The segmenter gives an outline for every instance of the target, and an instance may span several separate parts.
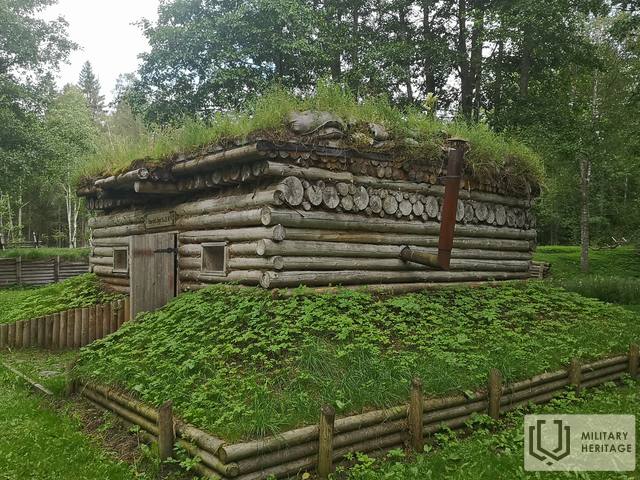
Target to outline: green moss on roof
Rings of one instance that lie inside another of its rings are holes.
[[[159,165],[170,163],[180,155],[197,153],[213,145],[229,146],[259,138],[273,140],[289,140],[296,138],[303,143],[305,137],[295,137],[286,124],[290,112],[312,111],[329,112],[341,119],[347,127],[347,135],[341,144],[360,151],[389,152],[408,161],[439,167],[442,163],[442,152],[448,138],[455,136],[467,139],[470,145],[467,161],[469,172],[474,177],[499,180],[515,186],[526,184],[540,186],[544,177],[544,168],[540,157],[528,147],[503,135],[494,133],[484,124],[468,124],[461,122],[443,122],[415,109],[403,110],[394,107],[383,97],[369,98],[359,101],[349,92],[335,84],[319,83],[313,96],[297,96],[280,88],[274,88],[251,104],[245,111],[234,113],[221,113],[205,120],[186,119],[180,126],[150,128],[136,138],[111,139],[99,152],[90,159],[80,177],[93,178],[120,173],[138,165]],[[370,145],[369,123],[382,125],[389,135],[389,140],[375,146]]]

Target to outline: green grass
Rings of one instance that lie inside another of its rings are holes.
[[[52,353],[45,350],[28,349],[9,352],[0,352],[0,360],[1,360],[26,375],[33,380],[51,390],[54,394],[59,395],[64,392],[66,380],[66,373],[67,365],[78,356],[78,352],[74,351]]]
[[[186,119],[180,126],[145,129],[135,137],[111,138],[86,163],[85,169],[78,174],[80,178],[89,178],[124,171],[135,161],[143,160],[150,164],[168,162],[177,154],[195,152],[208,145],[228,145],[235,141],[243,141],[256,137],[285,140],[291,137],[286,125],[287,114],[294,111],[316,110],[333,112],[349,125],[349,135],[343,145],[365,151],[393,151],[395,155],[411,162],[427,163],[439,168],[442,162],[442,150],[449,136],[461,136],[470,141],[470,150],[467,156],[468,173],[485,178],[500,178],[517,190],[528,184],[536,185],[542,182],[544,175],[543,163],[539,156],[522,144],[490,131],[485,125],[469,125],[462,123],[442,123],[416,110],[402,111],[393,107],[382,96],[358,101],[353,95],[338,85],[320,82],[313,95],[301,97],[278,88],[271,89],[241,112],[222,114],[203,120]],[[372,122],[384,125],[391,136],[391,140],[383,149],[370,147],[367,124]],[[407,137],[416,141],[410,146],[406,141]]]
[[[51,259],[57,257],[67,260],[87,260],[90,253],[90,248],[78,248],[74,249],[64,248],[15,248],[17,249],[0,250],[0,258],[13,258],[22,257],[23,260],[32,260]]]
[[[428,396],[484,386],[489,368],[500,368],[508,381],[564,367],[572,356],[592,359],[627,350],[629,343],[640,339],[640,318],[632,312],[561,290],[542,282],[502,284],[498,287],[460,288],[380,299],[363,292],[342,291],[336,294],[274,299],[270,293],[257,289],[245,289],[231,293],[221,285],[181,296],[159,311],[143,315],[113,335],[83,350],[76,374],[125,389],[155,406],[170,399],[181,417],[232,441],[242,438],[256,437],[316,422],[321,404],[333,403],[341,415],[405,402],[411,377],[422,376]]]
[[[580,272],[580,248],[572,246],[547,246],[538,248],[534,259],[551,263],[551,280],[562,287],[589,297],[597,298],[601,300],[622,305],[634,311],[640,311],[640,252],[633,247],[623,247],[615,249],[590,250],[590,271],[587,275]]]
[[[451,433],[443,432],[436,435],[438,448],[433,453],[420,455],[408,463],[401,452],[393,452],[390,458],[378,461],[361,456],[361,462],[347,473],[347,480],[462,480],[475,479],[480,480],[561,479],[609,480],[637,478],[637,474],[630,472],[591,472],[578,474],[563,472],[528,473],[523,471],[523,458],[524,440],[522,412],[518,411],[510,415],[497,426],[483,421],[484,427],[462,440]],[[533,413],[582,414],[629,414],[640,415],[640,385],[629,380],[623,388],[612,384],[587,392],[579,398],[570,393],[546,405],[533,407]],[[636,462],[640,465],[640,450],[636,449]],[[636,439],[640,433],[640,424],[636,423]]]
[[[0,323],[11,323],[16,321],[34,318],[74,308],[94,305],[108,302],[122,296],[117,294],[107,293],[101,289],[98,278],[92,274],[85,274],[61,282],[38,288],[12,288],[0,290]]]
[[[24,386],[5,370],[0,367],[0,429],[3,433],[0,437],[0,478],[4,480],[22,480],[26,479],[39,480],[131,480],[135,478],[129,466],[109,456],[87,436],[80,432],[80,425],[75,419],[53,410],[42,400],[28,392]]]

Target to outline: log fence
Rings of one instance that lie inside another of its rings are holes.
[[[638,345],[630,345],[628,354],[582,364],[576,359],[572,360],[567,369],[538,375],[528,379],[505,385],[499,370],[493,368],[489,373],[487,387],[474,393],[437,398],[425,398],[421,381],[418,377],[412,381],[408,404],[336,419],[333,407],[325,405],[321,408],[319,424],[288,431],[271,437],[240,443],[230,444],[174,417],[170,400],[156,409],[110,388],[85,382],[78,385],[79,393],[97,407],[109,410],[127,422],[139,426],[148,440],[158,442],[163,458],[172,455],[171,442],[202,461],[195,466],[197,473],[212,478],[242,480],[261,480],[269,478],[287,478],[315,468],[320,479],[327,479],[337,463],[345,462],[350,454],[358,452],[376,456],[396,448],[407,448],[419,452],[432,440],[431,436],[445,426],[451,429],[467,428],[467,422],[475,414],[486,414],[496,419],[508,412],[527,405],[547,402],[568,387],[582,389],[617,380],[628,374],[637,379],[639,356]]]
[[[118,330],[124,322],[129,320],[129,297],[101,305],[96,305],[89,307],[77,308],[32,319],[20,321],[13,323],[0,325],[0,349],[40,348],[53,350],[76,349],[83,347]]]
[[[58,257],[50,259],[26,261],[21,257],[15,258],[0,258],[0,286],[17,284],[34,285],[45,285],[58,282],[89,272],[89,264],[88,260],[78,261],[66,261]]]

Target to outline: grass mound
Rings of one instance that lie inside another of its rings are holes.
[[[278,140],[289,140],[286,118],[291,112],[311,110],[331,112],[341,118],[348,126],[348,136],[344,141],[345,147],[363,151],[391,151],[410,162],[427,163],[439,168],[442,163],[442,150],[448,137],[457,136],[470,140],[470,150],[467,157],[469,173],[478,177],[501,179],[519,189],[526,184],[535,186],[542,182],[544,174],[542,159],[532,151],[514,140],[493,132],[484,125],[469,125],[461,122],[445,123],[415,109],[406,111],[395,108],[385,98],[377,97],[358,101],[354,95],[337,85],[321,81],[313,95],[298,96],[278,88],[271,90],[251,104],[242,112],[220,114],[204,120],[186,119],[180,126],[147,128],[140,126],[138,134],[132,137],[110,138],[88,162],[80,177],[93,177],[113,174],[127,169],[133,164],[169,163],[179,153],[194,153],[209,145],[230,145],[257,137]],[[383,125],[390,136],[384,148],[372,146],[373,141],[368,135],[369,122]]]
[[[220,285],[179,297],[163,309],[142,316],[113,335],[84,349],[76,372],[82,377],[122,388],[157,406],[170,398],[180,416],[231,441],[249,437],[257,437],[316,421],[321,404],[333,403],[341,415],[369,408],[396,405],[406,400],[411,376],[422,376],[428,396],[483,386],[490,367],[500,368],[508,380],[528,377],[546,370],[563,368],[573,356],[591,359],[627,350],[629,343],[640,338],[640,323],[634,313],[539,282],[491,287],[450,289],[379,299],[365,292],[342,291],[336,294],[273,299],[270,293],[251,288],[232,292]]]
[[[66,260],[87,260],[90,253],[90,248],[78,248],[74,249],[66,248],[15,248],[17,249],[0,250],[0,258],[13,258],[22,257],[23,260],[41,260],[52,259],[56,257]]]
[[[12,288],[0,290],[0,323],[8,323],[35,318],[69,309],[94,305],[108,302],[121,297],[121,295],[108,293],[102,290],[97,276],[90,274],[80,275],[65,281],[38,288]]]

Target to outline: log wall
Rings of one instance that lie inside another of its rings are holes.
[[[264,180],[259,186],[249,184],[230,186],[217,194],[184,195],[161,209],[149,210],[134,208],[103,213],[90,222],[93,232],[92,270],[114,290],[128,293],[129,283],[128,274],[113,272],[113,248],[128,244],[129,236],[162,231],[176,231],[178,235],[178,276],[181,291],[196,289],[212,283],[233,282],[270,288],[308,286],[470,282],[529,278],[529,270],[536,239],[535,217],[530,210],[531,200],[475,191],[461,190],[451,272],[439,272],[400,259],[400,252],[405,245],[422,253],[436,254],[442,208],[443,188],[437,185],[351,175],[351,181],[345,181],[345,172],[334,172],[317,168],[293,170],[298,176],[284,176],[292,169],[273,162],[262,162],[258,171],[280,177]],[[201,244],[207,242],[227,242],[227,275],[202,272]],[[144,223],[148,214],[173,213],[176,222],[160,229],[151,229]]]

